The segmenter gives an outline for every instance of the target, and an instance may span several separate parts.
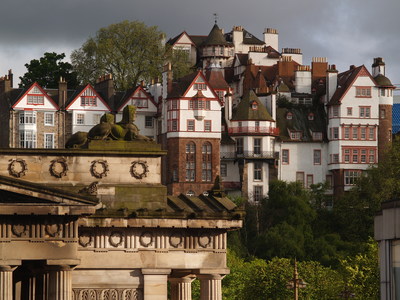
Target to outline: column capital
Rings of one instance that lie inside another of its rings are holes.
[[[0,265],[0,272],[12,272],[18,267],[16,266],[4,265]]]
[[[201,280],[221,280],[225,277],[224,273],[223,275],[219,274],[200,274],[195,276],[197,277],[197,278]]]
[[[81,262],[81,260],[79,259],[49,259],[47,260],[46,261],[47,265],[65,265],[76,266],[80,264]]]

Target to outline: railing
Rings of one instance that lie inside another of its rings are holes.
[[[220,159],[229,159],[248,158],[253,158],[274,159],[278,159],[279,157],[279,152],[269,151],[243,151],[242,153],[232,152],[220,152]]]
[[[265,134],[277,136],[279,135],[279,128],[273,127],[250,126],[249,126],[245,127],[232,127],[228,129],[228,133],[233,134],[250,134],[265,135]]]

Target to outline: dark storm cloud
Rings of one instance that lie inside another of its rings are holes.
[[[99,28],[125,20],[138,20],[150,25],[156,25],[170,37],[174,36],[185,30],[190,34],[208,34],[213,25],[213,13],[218,12],[218,25],[228,31],[235,25],[241,25],[261,39],[264,26],[279,29],[279,48],[286,47],[301,48],[304,55],[303,64],[309,64],[312,57],[327,57],[329,62],[337,65],[342,72],[351,64],[358,65],[364,64],[370,69],[373,57],[381,56],[386,59],[388,74],[394,82],[400,82],[400,65],[397,54],[399,46],[396,32],[400,22],[397,16],[400,6],[397,0],[376,1],[368,0],[300,0],[249,0],[243,1],[221,0],[143,0],[139,1],[135,0],[67,0],[63,1],[51,0],[2,0],[0,14],[0,74],[4,74],[6,69],[12,68],[17,72],[24,72],[23,65],[31,59],[40,57],[45,51],[64,52],[69,55],[72,50],[79,48],[88,37],[94,35]]]

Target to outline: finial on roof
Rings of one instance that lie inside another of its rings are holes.
[[[218,16],[218,14],[216,13],[213,14],[215,20],[215,24],[217,24]]]

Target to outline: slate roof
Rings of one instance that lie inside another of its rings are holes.
[[[73,101],[87,86],[88,85],[80,85],[82,86],[78,86],[75,90],[73,90],[71,94],[69,94],[64,108],[68,107]]]
[[[338,83],[337,88],[335,92],[329,102],[328,105],[336,105],[340,104],[342,96],[343,96],[350,87],[352,83],[358,75],[363,68],[366,68],[363,66],[363,65],[338,74]]]
[[[232,120],[235,121],[249,120],[264,121],[274,121],[269,113],[265,107],[261,102],[253,90],[249,90],[243,97],[235,109],[233,113]],[[257,103],[258,107],[256,110],[252,109],[252,105],[253,101]]]
[[[243,44],[252,45],[263,45],[265,44],[264,41],[263,41],[259,39],[249,32],[246,30],[244,28],[242,32],[243,36]],[[226,40],[230,42],[233,42],[233,33],[232,31],[226,34],[225,33]]]
[[[248,59],[248,54],[243,54],[240,53],[236,54],[235,60],[237,56],[238,61],[239,59],[240,65],[247,65]]]
[[[305,142],[313,142],[312,136],[312,132],[322,132],[324,142],[326,139],[326,114],[324,108],[321,106],[316,107],[299,105],[300,106],[294,106],[291,108],[285,108],[281,107],[277,108],[277,125],[280,129],[280,138],[282,141]],[[302,135],[301,140],[291,140],[289,133],[291,131],[301,131]],[[309,120],[309,114],[312,113],[314,117],[314,120]],[[287,119],[287,114],[292,113],[292,119]]]
[[[393,104],[392,113],[392,133],[394,134],[398,134],[396,133],[400,132],[400,103],[395,103]]]
[[[181,194],[178,196],[167,196],[167,204],[168,206],[167,211],[174,213],[175,217],[180,215],[193,218],[210,219],[220,218],[225,219],[242,219],[244,214],[242,208],[238,207],[228,198],[223,196],[221,197],[214,195],[211,192],[208,196],[200,195],[196,197],[191,197]]]
[[[170,38],[167,42],[167,44],[168,44],[172,46],[175,44],[184,33],[183,31],[182,33],[181,33],[175,37],[174,38]]]
[[[378,74],[378,75],[374,77],[374,79],[377,85],[381,87],[394,87],[390,80],[390,79],[385,76],[381,74]]]
[[[207,38],[207,36],[205,35],[190,35],[189,37],[191,38],[194,43],[195,43],[196,47],[199,47],[200,45],[204,43],[204,42]]]
[[[191,84],[197,76],[199,72],[200,71],[198,71],[187,75],[179,79],[175,82],[173,82],[172,91],[172,92],[168,94],[168,98],[173,98],[182,97]]]
[[[230,43],[228,43],[225,38],[217,24],[214,24],[213,28],[212,29],[207,37],[203,43],[202,46],[225,45],[223,46],[230,45],[232,44]]]

